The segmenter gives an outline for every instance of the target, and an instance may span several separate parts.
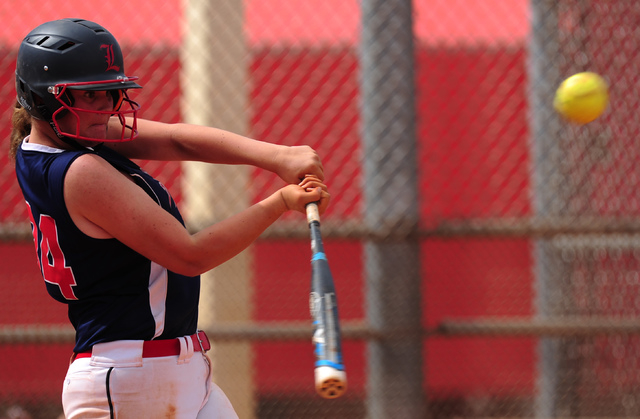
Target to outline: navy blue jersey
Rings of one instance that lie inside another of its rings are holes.
[[[16,174],[25,199],[29,207],[37,255],[47,290],[54,299],[67,304],[69,318],[76,331],[75,352],[85,352],[98,343],[119,340],[138,340],[167,339],[196,333],[200,277],[188,277],[174,273],[144,257],[115,239],[97,239],[88,236],[78,229],[70,217],[64,201],[63,190],[65,174],[74,160],[83,154],[92,153],[100,156],[121,172],[128,174],[138,185],[162,207],[182,223],[182,219],[174,201],[164,186],[131,161],[105,146],[94,149],[66,151],[25,142],[16,153]]]

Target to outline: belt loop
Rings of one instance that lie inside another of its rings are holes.
[[[188,337],[182,337],[178,338],[180,345],[180,354],[177,364],[189,363],[194,353],[194,344],[192,340]]]

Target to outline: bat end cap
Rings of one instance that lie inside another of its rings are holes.
[[[328,399],[332,399],[340,397],[346,392],[347,386],[346,373],[331,367],[325,366],[315,368],[315,376],[316,390],[321,397]]]

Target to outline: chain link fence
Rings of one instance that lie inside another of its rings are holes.
[[[129,74],[139,76],[144,89],[133,93],[145,118],[212,125],[271,142],[312,145],[322,157],[333,202],[323,219],[324,244],[335,276],[343,330],[343,348],[349,383],[347,395],[335,400],[320,399],[313,390],[313,358],[307,297],[310,277],[308,233],[303,217],[293,214],[283,217],[247,252],[203,277],[200,323],[213,339],[214,380],[228,393],[241,418],[640,417],[640,320],[640,209],[638,161],[639,101],[640,4],[630,0],[483,0],[290,1],[284,0],[133,0],[126,3],[68,0],[62,3],[8,0],[0,4],[0,49],[3,148],[7,150],[17,48],[22,37],[40,22],[63,17],[82,17],[103,24],[121,41]],[[5,152],[0,160],[0,418],[56,418],[61,416],[60,393],[73,342],[64,307],[47,297],[37,268],[26,210]],[[274,174],[247,167],[209,167],[193,164],[142,162],[172,193],[192,229],[216,221],[265,196],[283,184]],[[553,91],[566,76],[585,70],[598,72],[609,82],[611,102],[603,117],[585,126],[570,125],[553,113]]]

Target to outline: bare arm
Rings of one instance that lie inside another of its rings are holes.
[[[175,272],[191,276],[210,270],[236,255],[246,248],[285,211],[292,210],[303,212],[306,203],[319,200],[322,208],[326,208],[329,198],[326,188],[317,178],[309,177],[302,181],[300,185],[288,185],[254,205],[231,217],[208,227],[195,234],[190,234],[178,221],[155,202],[127,176],[119,172],[98,156],[88,154],[80,157],[72,163],[65,178],[65,201],[73,220],[80,229],[91,236],[102,238],[113,237],[146,257]]]
[[[216,128],[186,124],[169,124],[139,119],[138,124],[139,137],[133,141],[108,145],[129,158],[152,160],[177,161],[201,161],[211,163],[252,165],[275,173],[288,183],[297,183],[308,173],[324,181],[323,166],[316,152],[308,146],[284,146],[256,140]],[[118,119],[112,118],[113,127],[110,132],[119,133],[121,129]]]

